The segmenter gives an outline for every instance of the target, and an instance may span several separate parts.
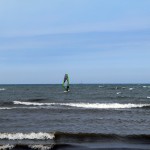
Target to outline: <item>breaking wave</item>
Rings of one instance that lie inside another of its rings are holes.
[[[131,108],[135,108],[150,107],[150,104],[135,104],[129,103],[125,104],[117,103],[36,103],[28,102],[14,101],[14,104],[19,105],[37,106],[62,106],[75,107],[79,108],[94,109],[122,109]]]
[[[86,142],[94,142],[107,141],[108,143],[109,139],[111,141],[126,141],[130,142],[132,141],[145,142],[149,142],[150,144],[150,135],[142,134],[137,134],[139,135],[134,134],[128,135],[108,134],[100,133],[72,133],[64,132],[46,133],[41,132],[37,133],[33,133],[34,132],[30,133],[0,133],[0,139],[3,140],[39,140],[53,140],[57,143],[65,142],[63,143],[72,142],[70,143],[79,141]]]
[[[11,149],[15,147],[16,146],[12,145],[6,144],[8,145],[0,145],[0,150],[6,150],[4,149],[8,150]]]
[[[33,107],[0,107],[0,110],[5,110],[18,109],[48,109],[50,108],[46,106],[42,106],[36,107],[37,106]]]
[[[14,101],[14,104],[26,105],[31,106],[29,105],[38,106],[48,106],[58,104],[56,103],[44,103],[30,102],[24,102],[18,101]]]
[[[5,91],[7,89],[3,88],[0,88],[0,91]]]
[[[16,140],[23,140],[27,139],[32,140],[40,140],[53,139],[54,138],[54,134],[52,133],[42,133],[44,132],[35,133],[31,132],[33,133],[0,133],[0,139]]]

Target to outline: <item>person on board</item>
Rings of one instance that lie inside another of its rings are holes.
[[[63,82],[63,86],[67,92],[68,90],[69,92],[69,79],[68,74],[65,74]],[[64,83],[65,85],[65,82],[67,82],[67,86],[65,87]]]

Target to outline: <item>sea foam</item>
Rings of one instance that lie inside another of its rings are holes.
[[[43,106],[45,105],[46,107],[47,105],[50,106],[48,105],[57,106],[63,106],[76,107],[80,108],[95,109],[119,109],[134,108],[139,108],[147,106],[150,106],[150,104],[135,104],[129,103],[125,104],[117,103],[38,103],[26,102],[14,101],[14,104],[26,105]]]
[[[0,92],[1,91],[7,90],[4,88],[0,88]]]
[[[37,133],[30,132],[32,133],[0,133],[0,139],[16,140],[30,139],[31,140],[38,140],[53,139],[55,137],[53,133],[45,133],[41,132]]]
[[[14,148],[14,145],[10,145],[9,144],[5,145],[2,145],[0,146],[0,150],[6,150],[4,149],[8,150]]]
[[[97,103],[91,104],[93,103],[67,103],[62,105],[76,107],[84,108],[88,108],[93,109],[91,108],[98,109],[117,109],[132,108],[138,108],[136,107],[140,108],[144,106],[150,106],[150,104],[132,104],[130,103],[126,104],[112,103],[102,103],[104,104]]]
[[[0,110],[5,110],[8,109],[6,110],[11,109],[13,108],[9,107],[0,107]]]
[[[48,150],[53,148],[53,144],[48,146],[40,145],[29,145],[28,147],[32,149],[44,150]]]
[[[54,103],[43,103],[29,102],[25,102],[17,101],[13,101],[14,104],[27,105],[31,106],[29,105],[39,106],[44,106],[48,105],[48,106],[56,104]]]

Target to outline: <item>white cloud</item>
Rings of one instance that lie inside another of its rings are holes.
[[[71,24],[60,26],[52,26],[46,25],[42,27],[37,25],[34,28],[29,26],[25,28],[19,28],[21,29],[16,28],[4,29],[0,29],[0,37],[9,37],[32,36],[50,34],[64,34],[75,33],[94,32],[113,32],[126,31],[130,31],[141,30],[150,29],[150,23],[149,18],[129,18],[131,19],[113,20],[115,21],[101,22],[83,23]]]

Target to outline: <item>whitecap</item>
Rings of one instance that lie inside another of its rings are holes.
[[[99,84],[99,88],[103,88],[105,86],[100,86]]]
[[[54,137],[55,137],[53,133],[45,133],[41,132],[37,133],[30,132],[32,133],[0,133],[0,139],[16,140],[30,139],[31,140],[41,140],[50,139],[54,139]]]
[[[5,150],[6,148],[6,150],[14,148],[14,145],[10,145],[9,144],[5,145],[1,145],[0,147],[0,150]]]
[[[59,104],[61,105],[75,107],[83,108],[96,109],[119,109],[134,108],[140,108],[146,106],[150,106],[150,104],[133,104],[129,103],[127,104],[113,103],[92,103],[94,104],[90,103],[66,103],[64,104]]]
[[[143,86],[143,88],[146,88],[148,86]]]
[[[44,103],[30,102],[25,102],[17,101],[13,101],[14,104],[27,105],[31,106],[29,105],[39,106],[48,105],[49,106],[54,104],[56,103]]]
[[[47,108],[48,109],[50,107],[46,106],[40,106],[36,107],[0,107],[0,110],[4,110],[17,109],[42,109],[43,107],[43,109]]]
[[[13,109],[10,107],[0,107],[0,110]]]
[[[129,103],[125,104],[117,103],[39,103],[23,102],[15,101],[14,104],[29,105],[42,106],[46,105],[45,106],[49,105],[47,106],[64,106],[75,107],[82,108],[97,109],[117,109],[122,108],[120,109],[127,108],[135,108],[139,107],[150,106],[150,104],[135,104]]]
[[[28,147],[32,149],[44,150],[48,150],[53,148],[53,144],[48,146],[40,145],[29,145]]]
[[[122,87],[122,89],[126,89],[126,87]]]
[[[120,92],[115,93],[118,95],[122,93]]]
[[[0,92],[1,91],[7,90],[4,88],[0,88]]]

